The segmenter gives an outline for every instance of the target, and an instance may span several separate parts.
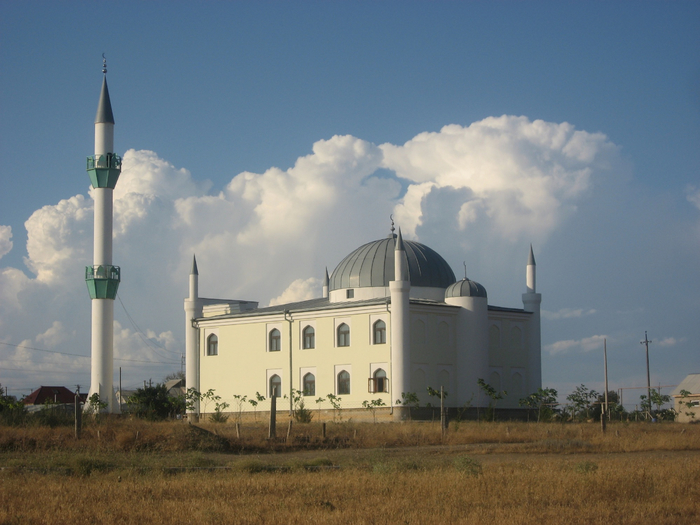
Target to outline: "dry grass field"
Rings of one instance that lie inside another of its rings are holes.
[[[473,523],[524,524],[609,523],[700,524],[700,425],[658,424],[609,425],[606,435],[594,424],[461,423],[453,426],[443,441],[437,425],[428,423],[328,425],[326,441],[320,438],[320,425],[295,425],[288,440],[267,441],[264,426],[245,425],[238,440],[233,424],[193,426],[181,423],[148,423],[136,421],[111,421],[86,429],[78,442],[67,428],[0,428],[0,523],[381,523]]]

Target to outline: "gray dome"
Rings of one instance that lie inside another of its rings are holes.
[[[446,289],[445,298],[460,297],[480,297],[487,298],[487,293],[484,287],[479,283],[465,278],[451,285]]]
[[[389,286],[389,282],[394,280],[394,266],[395,236],[389,237],[368,243],[355,250],[343,259],[334,270],[330,279],[329,290],[352,288]],[[418,242],[403,240],[404,246],[408,262],[408,272],[411,286],[445,288],[456,281],[454,273],[446,261],[436,252],[430,248]]]

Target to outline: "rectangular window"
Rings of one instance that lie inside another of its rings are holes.
[[[349,298],[354,298],[354,289],[347,289],[346,292],[346,298],[351,299]]]

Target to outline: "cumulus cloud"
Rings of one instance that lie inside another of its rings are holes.
[[[10,252],[13,246],[12,240],[12,231],[10,226],[0,225],[0,258]]]
[[[211,192],[211,183],[169,163],[154,152],[129,149],[124,155],[123,170],[114,193],[114,264],[122,266],[119,305],[115,305],[115,357],[162,364],[166,374],[183,350],[182,306],[192,255],[196,252],[200,273],[200,292],[203,296],[254,300],[271,304],[319,297],[324,267],[332,268],[355,247],[388,234],[390,213],[407,237],[424,241],[458,266],[469,249],[477,245],[489,268],[509,258],[505,247],[522,241],[524,263],[527,243],[537,238],[542,242],[571,216],[599,179],[608,175],[618,150],[604,135],[577,130],[573,126],[505,116],[486,119],[466,127],[453,124],[433,133],[421,133],[403,145],[376,145],[353,136],[335,136],[315,143],[310,154],[299,157],[292,167],[234,174],[220,190]],[[21,268],[0,268],[0,326],[9,341],[27,340],[37,345],[89,354],[89,303],[81,269],[92,260],[93,202],[89,196],[76,195],[35,211],[26,222],[27,238],[26,274]],[[554,343],[552,353],[587,348],[587,340]],[[594,310],[562,310],[550,313],[552,319],[591,315]],[[11,249],[11,230],[0,226],[0,255]],[[126,327],[127,317],[139,320],[140,329]]]
[[[560,221],[576,211],[576,201],[590,189],[595,170],[608,168],[612,156],[617,156],[617,149],[603,134],[580,131],[567,123],[559,124],[506,115],[484,119],[467,127],[456,125],[445,126],[438,132],[420,134],[401,146],[386,144],[380,146],[384,154],[382,166],[395,171],[399,177],[407,179],[412,183],[407,196],[397,209],[397,217],[410,219],[405,230],[412,236],[423,218],[423,204],[426,196],[436,188],[469,189],[469,198],[458,206],[454,214],[458,227],[463,230],[480,219],[490,222],[498,234],[512,239],[524,235],[540,238],[555,229]]]
[[[564,340],[553,343],[544,347],[545,351],[552,355],[571,352],[588,352],[603,348],[604,342],[607,336],[603,335],[596,335],[578,340]]]
[[[594,315],[597,311],[594,309],[580,309],[563,308],[555,312],[549,311],[543,309],[541,312],[541,316],[545,319],[550,320],[569,319],[574,318],[580,318],[585,316]]]
[[[280,295],[270,301],[269,305],[272,306],[311,299],[320,297],[320,293],[322,281],[320,279],[312,278],[306,279],[298,279],[292,282],[288,288]]]

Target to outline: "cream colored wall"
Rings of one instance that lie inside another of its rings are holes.
[[[527,392],[527,377],[528,349],[527,327],[528,319],[525,314],[498,312],[489,311],[489,376],[483,379],[499,391],[505,390],[508,394],[505,398],[497,403],[498,408],[518,408],[520,399],[525,397],[531,392]],[[496,384],[494,373],[500,377],[500,385]],[[499,337],[495,338],[495,329],[498,330]],[[513,337],[516,333],[520,337]]]
[[[439,313],[431,310],[418,308],[414,306],[411,311],[410,324],[411,379],[409,383],[410,391],[418,395],[421,405],[440,403],[436,398],[431,398],[427,392],[428,385],[438,391],[442,383],[448,383],[442,385],[448,393],[456,391],[456,368],[457,362],[455,349],[457,312],[446,314],[443,307]],[[442,322],[447,325],[445,332],[441,327]],[[400,399],[401,393],[397,392],[395,398]],[[419,329],[420,323],[424,325],[424,330]],[[449,380],[444,379],[449,376]]]
[[[380,398],[389,406],[392,393],[372,394],[368,393],[368,381],[373,365],[381,364],[387,374],[391,391],[390,344],[390,317],[385,305],[376,308],[348,309],[294,315],[292,326],[292,388],[303,390],[301,372],[315,368],[316,392],[314,396],[305,398],[307,407],[317,409],[316,398],[336,393],[335,371],[347,368],[351,373],[351,394],[342,396],[341,406],[346,408],[361,407],[362,401]],[[283,394],[289,395],[290,382],[289,345],[289,324],[281,315],[200,321],[200,389],[203,393],[212,388],[225,402],[232,403],[234,394],[254,397],[256,392],[268,397],[268,369],[280,370]],[[372,323],[380,317],[387,325],[387,344],[371,345]],[[350,325],[350,347],[336,347],[336,326],[343,321]],[[267,352],[268,329],[273,326],[281,331],[281,352]],[[301,330],[310,323],[315,327],[315,349],[303,349]],[[219,339],[218,356],[206,356],[206,338],[215,331]],[[278,410],[289,409],[289,400],[277,399]],[[247,402],[243,408],[246,412],[254,409]],[[207,412],[212,412],[214,404],[207,406]],[[321,408],[330,408],[330,403],[324,403]]]

